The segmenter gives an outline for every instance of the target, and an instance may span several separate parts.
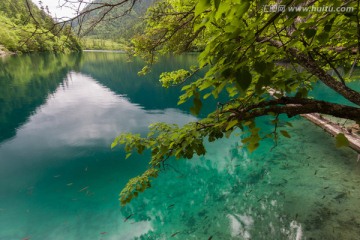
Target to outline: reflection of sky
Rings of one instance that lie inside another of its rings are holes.
[[[45,104],[37,109],[34,115],[30,117],[28,122],[18,129],[16,137],[0,145],[0,173],[3,179],[14,171],[18,172],[25,171],[27,167],[32,167],[36,164],[41,167],[37,171],[44,170],[42,164],[51,164],[49,159],[72,159],[74,154],[79,154],[79,148],[110,148],[110,144],[117,135],[123,132],[141,133],[146,131],[149,124],[155,122],[167,122],[183,124],[196,118],[175,109],[168,109],[147,111],[140,106],[132,103],[124,96],[117,95],[107,88],[98,83],[92,78],[79,73],[70,72],[66,82],[57,89],[54,94],[50,96]],[[26,176],[33,175],[26,171]]]
[[[143,168],[141,163],[134,159],[130,162],[122,161],[116,163],[111,159],[114,154],[110,149],[110,145],[114,138],[122,132],[131,132],[144,133],[150,123],[158,121],[184,124],[197,118],[176,109],[161,109],[148,111],[139,105],[131,103],[126,96],[116,94],[90,77],[80,73],[70,72],[65,82],[47,99],[46,103],[38,108],[25,124],[18,129],[14,138],[0,144],[0,227],[0,238],[13,239],[14,235],[21,239],[26,237],[27,228],[31,227],[31,236],[37,236],[41,239],[64,239],[65,235],[73,239],[85,238],[90,240],[95,235],[109,239],[133,239],[153,229],[152,222],[147,220],[139,221],[135,224],[124,223],[125,215],[118,211],[117,192],[127,180]],[[87,196],[85,192],[78,191],[86,186],[90,186],[91,191],[96,193],[92,196]],[[41,229],[33,228],[37,224],[28,223],[29,219],[42,224]],[[53,218],[53,221],[46,221],[44,217]],[[87,212],[85,205],[92,208]],[[52,169],[57,170],[56,174],[52,174]],[[96,158],[100,158],[102,162],[97,162]],[[76,207],[83,208],[79,212]],[[74,185],[68,186],[69,181]],[[86,158],[92,159],[87,162]],[[106,196],[107,202],[103,201]],[[61,210],[56,207],[62,206]],[[77,201],[72,200],[79,197]]]
[[[193,116],[185,114],[176,109],[170,109],[151,111],[147,111],[140,106],[132,103],[124,96],[119,96],[114,94],[108,89],[99,84],[91,78],[78,73],[71,72],[69,76],[67,84],[60,87],[57,90],[48,100],[46,104],[40,107],[27,123],[18,130],[17,137],[2,146],[3,151],[8,148],[16,148],[19,146],[43,149],[56,148],[60,146],[75,146],[96,145],[109,145],[116,136],[122,132],[144,132],[150,123],[157,122],[168,122],[182,124],[196,119]]]

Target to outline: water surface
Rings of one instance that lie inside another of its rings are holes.
[[[208,152],[206,156],[189,160],[170,160],[165,170],[153,183],[153,187],[125,207],[121,208],[117,196],[128,179],[139,174],[147,168],[148,155],[135,155],[124,161],[125,152],[120,148],[111,150],[109,146],[114,138],[121,132],[146,133],[148,124],[159,121],[183,124],[197,119],[188,112],[189,105],[177,106],[177,97],[180,92],[179,88],[163,89],[158,82],[158,76],[161,72],[191,66],[196,61],[196,55],[166,58],[146,77],[138,77],[137,73],[142,67],[141,61],[128,62],[125,55],[118,53],[87,52],[80,55],[28,55],[5,58],[0,64],[0,240],[25,239],[210,239],[311,239],[357,239],[360,234],[360,168],[356,153],[347,148],[339,149],[334,148],[334,140],[320,129],[300,118],[292,119],[293,128],[280,126],[291,133],[292,139],[281,139],[275,149],[273,141],[263,141],[259,149],[251,154],[241,147],[240,137],[234,134],[231,138],[208,144]],[[272,132],[269,119],[263,118],[258,121],[264,132]],[[216,101],[210,101],[203,110],[203,114],[216,108]],[[320,90],[314,94],[325,97]]]

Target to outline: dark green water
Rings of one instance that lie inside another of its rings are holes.
[[[120,133],[126,131],[146,133],[148,124],[157,121],[174,122],[180,124],[196,119],[188,113],[188,105],[177,107],[178,88],[163,90],[157,81],[157,76],[163,71],[189,66],[197,59],[195,55],[166,59],[156,66],[150,75],[139,78],[136,73],[142,68],[141,63],[136,61],[129,63],[124,55],[115,53],[87,53],[80,55],[27,55],[3,59],[0,63],[0,240],[26,239],[145,239],[243,239],[357,239],[360,234],[360,164],[357,160],[357,154],[349,149],[334,149],[334,140],[317,127],[299,118],[292,119],[294,127],[289,129],[292,139],[282,139],[274,150],[272,141],[264,141],[259,149],[251,154],[240,147],[239,135],[208,145],[208,155],[191,160],[171,161],[169,167],[153,183],[153,187],[124,208],[119,207],[118,195],[128,179],[142,172],[147,166],[148,156],[134,156],[124,161],[125,153],[120,149],[110,150],[111,141]],[[265,117],[258,121],[265,131],[273,131]],[[217,107],[214,101],[207,104],[204,113]],[[315,94],[327,97],[318,90]]]

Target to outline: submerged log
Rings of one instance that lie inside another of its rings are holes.
[[[314,114],[301,114],[301,116],[315,124],[323,129],[327,132],[334,136],[338,134],[343,133],[346,138],[348,139],[350,147],[359,153],[360,153],[360,138],[358,135],[354,134],[348,132],[347,129],[328,120],[322,117],[321,116],[321,115],[317,113],[312,113]]]
[[[327,132],[334,136],[341,133],[348,139],[349,143],[349,147],[350,147],[354,150],[360,153],[360,136],[356,134],[353,134],[346,129],[346,128],[336,124],[333,122],[324,118],[318,113],[311,113],[307,114],[300,114],[301,116],[320,127]],[[278,98],[275,94],[275,93],[280,94],[280,92],[279,92],[274,89],[269,88],[268,91],[273,98],[278,99]],[[360,155],[359,153],[359,157],[360,159]]]

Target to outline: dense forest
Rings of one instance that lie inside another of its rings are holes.
[[[99,21],[108,9],[107,7],[92,11],[92,9],[96,8],[99,4],[116,2],[117,1],[97,0],[83,9],[83,12],[90,11],[81,21],[81,30],[80,35],[86,38],[82,41],[86,48],[96,48],[100,49],[109,48],[116,48],[120,46],[115,43],[122,44],[127,43],[135,35],[143,31],[145,27],[144,17],[147,10],[156,0],[140,1],[136,1],[133,6],[131,2],[128,2],[111,10],[110,12],[106,14],[105,18]],[[76,31],[79,30],[79,24],[75,22],[74,26]]]
[[[0,44],[8,50],[14,52],[37,52],[52,51],[56,52],[73,51],[78,51],[82,48],[69,27],[55,24],[54,20],[49,15],[46,8],[39,8],[30,1],[22,0],[0,0]]]

